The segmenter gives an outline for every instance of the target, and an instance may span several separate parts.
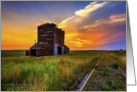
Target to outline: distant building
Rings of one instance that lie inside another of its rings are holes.
[[[69,52],[69,48],[65,45],[64,44],[64,38],[65,32],[58,28],[57,27],[55,24],[51,23],[50,24],[48,23],[44,24],[43,24],[39,26],[38,27],[38,42],[31,47],[30,50],[26,50],[26,56],[42,56],[55,55],[64,54],[68,54]]]

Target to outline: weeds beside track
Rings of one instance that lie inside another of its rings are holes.
[[[117,68],[113,67],[113,63],[114,65],[115,63],[108,53],[109,52],[105,52],[103,56],[100,60],[100,61],[96,67],[95,69],[94,67],[94,72],[92,72],[92,76],[90,76],[90,78],[85,82],[84,87],[81,91],[83,90],[84,91],[103,91],[101,90],[106,91],[125,91],[126,89],[126,77],[121,70],[119,70],[120,67],[118,66]]]

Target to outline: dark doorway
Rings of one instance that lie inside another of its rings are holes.
[[[31,56],[36,56],[36,49],[31,49]]]
[[[62,52],[62,48],[60,47],[58,47],[58,54],[61,54]]]

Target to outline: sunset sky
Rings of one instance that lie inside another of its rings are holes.
[[[65,44],[72,50],[113,50],[126,49],[126,1],[107,1],[103,2],[101,1],[97,2],[87,1],[2,1],[1,4],[1,49],[3,50],[24,49],[28,49],[34,44],[37,39],[37,26],[46,22],[53,23],[57,24],[59,28],[62,28],[65,32]]]

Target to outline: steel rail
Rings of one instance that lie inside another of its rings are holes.
[[[123,73],[124,76],[126,76],[125,72],[122,70],[120,66],[118,66],[119,70]],[[114,63],[116,63],[116,62],[112,57],[110,54],[109,55]]]
[[[80,91],[82,91],[90,77],[93,73],[95,69],[95,68],[98,64],[104,54],[104,51],[103,54],[102,54],[94,67],[85,81],[80,89]]]

